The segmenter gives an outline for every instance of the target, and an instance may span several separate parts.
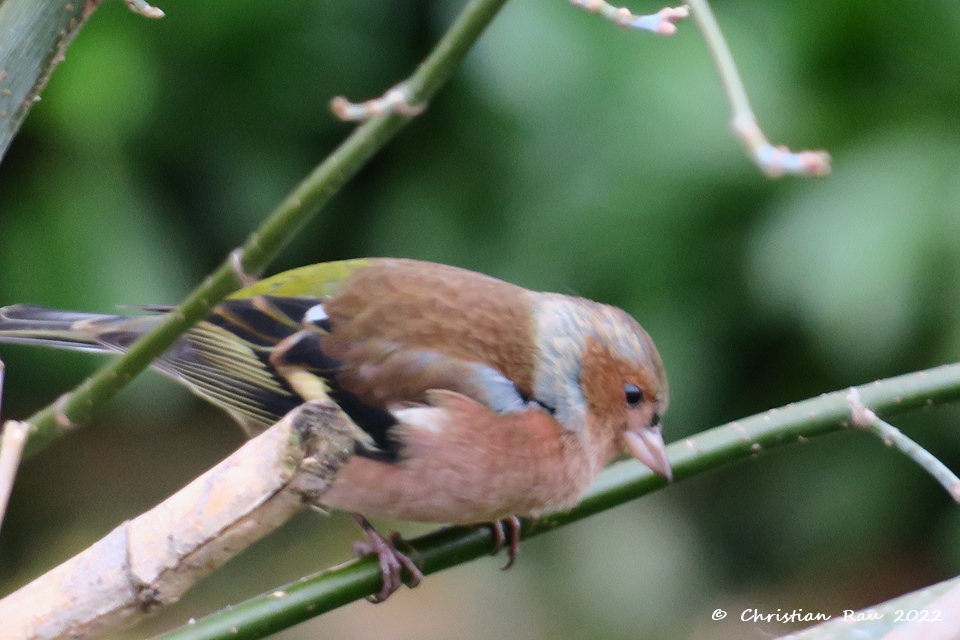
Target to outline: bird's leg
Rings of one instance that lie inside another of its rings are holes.
[[[506,570],[512,567],[519,553],[520,534],[522,526],[520,519],[516,516],[511,517],[491,523],[495,542],[495,547],[491,554],[496,556],[505,546],[508,550],[508,561],[506,565],[502,567],[502,570]]]
[[[407,584],[410,588],[416,587],[424,577],[422,571],[410,557],[398,550],[396,545],[402,541],[398,533],[393,534],[390,539],[384,538],[361,514],[351,514],[365,534],[368,540],[354,543],[353,548],[353,554],[357,557],[375,553],[378,557],[382,579],[382,588],[378,593],[368,597],[369,602],[379,603],[384,601],[404,584],[402,578],[402,572],[405,568],[410,574],[411,578]]]

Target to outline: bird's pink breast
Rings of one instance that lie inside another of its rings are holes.
[[[452,392],[431,392],[434,406],[401,409],[395,413],[402,421],[397,430],[404,445],[404,459],[392,465],[356,456],[344,468],[322,501],[328,506],[373,517],[401,520],[463,524],[492,521],[513,515],[525,515],[574,505],[599,470],[597,462],[588,452],[579,434],[562,429],[548,413],[536,407],[518,413],[496,414],[474,400]]]

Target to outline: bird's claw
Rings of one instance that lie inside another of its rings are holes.
[[[491,555],[497,555],[505,546],[508,550],[508,561],[501,569],[506,570],[512,567],[519,553],[519,549],[520,535],[522,524],[520,520],[516,515],[505,519],[492,522],[491,527],[494,535],[495,545]]]
[[[370,602],[379,603],[384,601],[404,584],[402,571],[406,569],[410,576],[406,583],[408,587],[413,588],[419,585],[424,576],[417,563],[404,553],[398,550],[397,545],[406,543],[396,532],[389,539],[385,538],[378,532],[362,516],[354,516],[366,534],[366,540],[354,543],[352,550],[354,557],[360,557],[371,554],[377,554],[382,580],[382,587],[379,592],[367,597]]]

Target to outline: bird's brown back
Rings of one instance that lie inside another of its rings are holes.
[[[366,353],[372,358],[381,357],[385,348],[420,349],[467,361],[484,363],[497,369],[516,384],[522,393],[531,394],[535,354],[531,338],[534,327],[528,293],[525,289],[491,277],[454,267],[400,259],[376,259],[349,275],[338,292],[324,304],[334,332],[324,340],[324,349],[330,356],[361,366]]]

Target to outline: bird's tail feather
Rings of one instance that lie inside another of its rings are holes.
[[[105,353],[115,353],[117,348],[103,342],[101,338],[104,333],[117,331],[134,318],[123,316],[63,311],[40,306],[19,304],[0,308],[0,342],[36,345],[82,351]]]

